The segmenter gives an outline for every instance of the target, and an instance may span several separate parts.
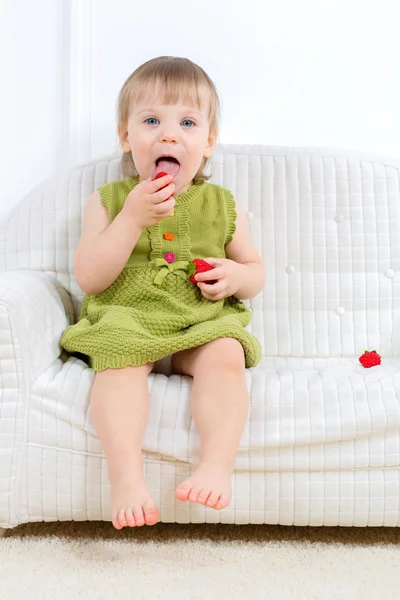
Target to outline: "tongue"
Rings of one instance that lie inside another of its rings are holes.
[[[173,160],[161,159],[156,166],[156,176],[161,172],[172,175],[174,177],[176,176],[179,171],[180,167],[179,163],[177,161]]]

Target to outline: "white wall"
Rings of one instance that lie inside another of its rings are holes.
[[[220,141],[226,143],[253,143],[278,145],[335,147],[400,157],[400,45],[398,32],[399,12],[397,0],[204,0],[200,3],[183,0],[136,2],[121,0],[1,0],[0,37],[8,59],[1,62],[1,181],[0,219],[37,183],[79,162],[114,152],[118,147],[115,126],[116,97],[124,80],[139,64],[157,55],[187,56],[204,67],[215,82],[221,97],[223,112]]]
[[[1,185],[0,208],[0,219],[9,211],[16,202],[41,180],[54,175],[60,163],[60,150],[62,146],[63,73],[60,68],[62,46],[60,39],[63,5],[57,0],[37,0],[33,2],[17,0],[1,0],[0,27],[1,50],[0,109],[1,152],[0,173]]]

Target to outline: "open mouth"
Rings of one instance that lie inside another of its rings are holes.
[[[179,171],[180,167],[179,161],[175,158],[171,156],[162,156],[157,159],[155,165],[156,165],[155,170],[155,177],[159,172],[164,172],[171,175],[175,177]]]

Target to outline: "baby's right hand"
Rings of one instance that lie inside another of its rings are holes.
[[[172,214],[175,204],[175,198],[168,199],[175,192],[175,188],[172,175],[167,175],[154,180],[150,177],[146,180],[141,182],[128,194],[122,211],[128,216],[133,219],[138,226],[142,229],[153,225]]]

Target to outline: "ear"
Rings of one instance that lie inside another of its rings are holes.
[[[210,131],[207,143],[207,145],[204,152],[204,157],[206,158],[210,158],[214,150],[216,144],[217,136],[217,131],[213,130],[214,131]]]
[[[125,126],[124,125],[122,126],[118,125],[117,129],[117,133],[120,140],[120,143],[124,153],[127,153],[131,151],[130,144],[128,140],[128,132]]]

